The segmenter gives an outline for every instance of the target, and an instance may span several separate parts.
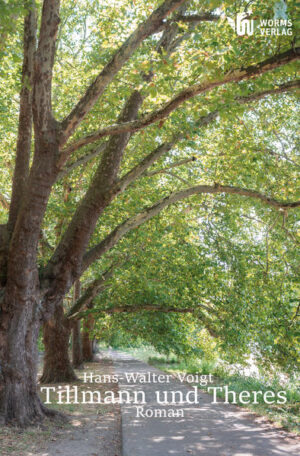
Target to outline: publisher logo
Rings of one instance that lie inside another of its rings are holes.
[[[265,36],[292,35],[292,21],[287,16],[287,7],[284,0],[279,0],[274,6],[274,17],[270,19],[261,19],[258,21],[250,18],[252,11],[238,13],[235,19],[226,16],[227,21],[234,31],[240,36],[251,36],[255,33],[261,36]]]
[[[231,19],[232,18],[226,17],[226,18],[229,23],[230,26],[236,31],[237,35],[241,36],[246,35],[253,35],[254,31],[254,21],[252,18],[251,20],[247,19],[248,15],[247,13],[238,13],[235,20]]]

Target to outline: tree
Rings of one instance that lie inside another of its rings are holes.
[[[300,257],[295,252],[295,240],[286,236],[281,214],[271,212],[264,215],[265,220],[258,218],[255,226],[249,232],[249,208],[238,201],[225,208],[223,198],[207,201],[205,208],[189,202],[188,212],[184,204],[153,220],[140,230],[127,236],[122,251],[128,251],[131,245],[139,246],[126,263],[116,271],[104,290],[89,303],[89,315],[93,315],[96,322],[94,333],[97,339],[113,344],[117,342],[126,344],[141,341],[147,342],[162,352],[172,351],[180,355],[192,356],[197,345],[197,337],[191,342],[190,334],[194,325],[200,332],[205,328],[212,336],[219,349],[219,355],[230,362],[241,363],[251,354],[257,362],[279,367],[286,373],[297,371],[299,346],[296,321],[298,281],[297,266]],[[72,315],[78,318],[87,312]],[[83,296],[92,297],[87,291]],[[281,174],[285,171],[280,167]]]
[[[67,308],[66,315],[64,322],[65,327],[68,327],[70,333],[70,318],[78,318],[78,314],[80,319],[85,315],[81,311],[86,307],[90,308],[93,307],[92,302],[96,296],[98,294],[103,292],[107,285],[107,279],[109,279],[114,271],[113,267],[108,269],[105,273],[101,272],[101,265],[99,273],[99,267],[94,268],[92,276],[98,277],[90,282],[82,297],[75,304],[71,309]],[[145,177],[149,177],[153,178],[165,175],[181,180],[185,184],[188,178],[184,170],[187,165],[195,163],[196,158],[193,156],[190,158],[186,158],[178,160],[164,168],[149,172]],[[52,352],[51,363],[44,363],[44,374],[41,380],[46,383],[56,382],[58,377],[58,365],[54,366],[58,357],[57,347],[53,348],[50,344],[46,346],[47,351]],[[89,335],[92,331],[93,325],[90,321],[89,325],[85,325],[85,330],[83,333],[83,339],[85,355],[84,357],[86,361],[91,361],[93,356],[92,353],[92,341]],[[253,108],[253,104],[249,104],[259,100],[263,100],[270,94],[269,91],[262,91],[241,99],[239,99],[239,108],[245,104]],[[70,367],[70,363],[65,362],[64,364],[58,363],[61,370],[60,381],[68,381],[75,377]],[[59,346],[61,351],[63,352],[62,359],[67,359],[68,347],[67,340],[63,338],[63,332]],[[229,149],[228,157],[223,151],[224,161],[221,168],[224,180],[224,169],[228,160],[232,159],[233,153],[231,149]],[[211,126],[212,123],[215,118],[215,113],[213,112],[214,115],[208,114],[205,118],[207,125],[203,122],[203,127]],[[227,131],[232,132],[232,119],[225,122],[225,118],[222,123],[223,128]],[[130,312],[134,309],[125,305],[121,305],[119,309],[115,309],[115,312]],[[238,129],[238,136],[231,139],[234,149],[241,138],[241,131]],[[247,145],[248,149],[250,145],[254,149],[253,153],[258,152],[255,150],[257,139],[258,138],[253,138]],[[288,87],[292,86],[289,84],[288,86],[284,85],[279,87],[276,92],[272,91],[272,93],[280,93]],[[247,116],[245,121],[241,122],[247,135],[249,135],[249,131],[247,125]],[[132,252],[133,246],[127,246],[125,251],[130,251],[133,256],[137,255],[136,249]],[[281,127],[284,128],[289,129],[289,123],[291,120],[291,116],[287,116],[288,122],[284,126],[281,121]],[[204,135],[207,130],[209,138],[211,138],[211,130],[202,128],[202,135]],[[270,144],[273,138],[267,138],[266,133],[263,141]],[[178,313],[180,309],[175,309],[171,302],[168,306],[176,313]],[[154,231],[149,235],[152,243],[156,232],[155,231]],[[250,155],[249,168],[253,170],[253,162]],[[290,179],[292,175],[292,168],[288,168],[288,178]],[[274,109],[282,108],[281,106],[273,101]],[[222,131],[220,127],[216,131],[216,136],[219,137]],[[266,180],[265,169],[262,175],[262,182]],[[133,195],[130,197],[134,202],[139,195]],[[259,128],[259,124],[252,128],[254,132]],[[106,223],[104,218],[102,216],[102,226],[104,227]],[[126,291],[122,289],[122,296],[126,297]],[[152,306],[152,312],[160,310]],[[214,148],[218,150],[222,148],[220,147],[214,145]],[[136,300],[131,296],[130,302],[134,302]],[[208,167],[214,169],[214,165],[209,164]],[[159,185],[159,179],[154,185],[155,187]],[[269,112],[270,106],[267,102],[266,105]],[[202,157],[201,161],[201,165],[204,166],[204,162]],[[191,312],[198,310],[190,307]],[[178,253],[173,251],[174,258]],[[137,242],[133,241],[132,245],[135,246]],[[90,313],[88,319],[91,320],[92,316]],[[273,152],[268,150],[268,156]],[[245,161],[243,158],[243,167],[245,167]],[[224,334],[224,328],[219,332]],[[245,349],[245,344],[239,347]],[[100,306],[100,311],[103,310],[103,306]],[[139,306],[134,307],[139,311]],[[54,337],[58,337],[57,331]],[[216,177],[216,173],[214,170],[214,177]],[[244,231],[243,235],[245,238],[246,234]],[[114,211],[118,213],[118,208]],[[55,371],[55,376],[51,373]],[[177,171],[177,175],[173,173]],[[280,179],[278,175],[276,179]],[[249,182],[251,186],[253,182]],[[217,268],[217,264],[215,264],[215,268]],[[149,192],[149,187],[146,191]],[[149,231],[148,226],[146,231]],[[188,284],[188,279],[185,279]],[[143,310],[143,305],[140,309]],[[194,216],[196,219],[196,212]],[[183,217],[181,214],[181,220]],[[140,190],[141,186],[138,187]],[[109,222],[110,227],[111,222]],[[170,257],[170,262],[172,261]]]
[[[223,54],[216,51],[232,31],[215,12],[216,2],[205,2],[200,9],[197,1],[167,0],[158,5],[156,1],[150,7],[146,1],[128,17],[127,8],[133,8],[127,0],[119,13],[121,29],[119,33],[104,18],[106,45],[104,39],[95,41],[92,52],[84,45],[86,55],[93,62],[87,77],[94,78],[72,108],[72,99],[80,82],[62,84],[58,66],[60,56],[66,57],[64,45],[75,39],[64,23],[60,26],[60,0],[43,0],[41,11],[34,1],[28,0],[25,4],[22,80],[16,153],[8,218],[1,227],[1,311],[0,344],[1,374],[0,409],[5,421],[25,425],[50,413],[41,403],[36,391],[36,361],[37,339],[41,323],[55,321],[55,330],[64,331],[62,301],[74,283],[128,233],[149,220],[170,205],[193,195],[236,195],[256,200],[270,207],[287,211],[299,206],[300,202],[274,191],[263,193],[256,189],[227,184],[206,182],[172,192],[162,198],[158,194],[156,201],[123,221],[97,242],[98,222],[105,211],[154,164],[169,153],[181,141],[189,141],[189,134],[216,118],[220,105],[220,92],[225,85],[234,100],[238,87],[249,96],[249,91],[262,92],[261,85],[267,84],[268,93],[290,89],[299,84],[288,75],[294,72],[293,62],[299,59],[299,50],[288,37],[274,38],[272,47],[258,39],[250,44],[235,38],[233,47]],[[47,208],[58,181],[66,172],[98,155],[102,153],[85,193],[71,216],[50,257],[39,257],[39,247],[43,242],[43,228],[48,216]],[[146,126],[148,142],[146,155],[133,154],[133,163],[127,162],[120,172],[124,153],[139,142]],[[92,28],[102,8],[109,8],[93,2],[87,10],[85,25]],[[216,97],[216,105],[211,112],[201,112],[200,105],[206,102],[205,96],[211,93]],[[66,20],[71,18],[72,0],[63,4],[62,13]],[[208,33],[202,38],[197,36],[199,27],[208,23]],[[97,67],[103,67],[95,77],[94,70],[95,53],[101,52]],[[204,58],[192,65],[192,55],[198,59],[199,46],[203,46]],[[110,101],[111,108],[107,110],[106,91],[109,87],[113,95]],[[178,77],[176,59],[182,60],[182,76]],[[115,122],[115,115],[122,100],[124,106]],[[222,5],[231,13],[231,0]],[[36,40],[38,14],[40,18],[39,36]],[[268,7],[256,5],[257,11],[266,11]],[[191,60],[182,59],[188,50]],[[95,150],[90,150],[88,145],[97,143]],[[197,148],[197,141],[188,147]],[[109,137],[103,144],[98,140]],[[85,153],[77,156],[82,147]]]

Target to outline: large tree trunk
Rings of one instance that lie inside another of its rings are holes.
[[[83,360],[82,345],[80,329],[80,320],[76,321],[73,322],[72,335],[72,363],[74,368],[79,369],[83,369]]]
[[[77,378],[69,358],[69,342],[71,331],[71,324],[64,316],[63,304],[60,304],[55,311],[54,317],[44,325],[44,339],[45,351],[43,373],[39,383],[51,383],[68,382],[77,380]]]
[[[1,421],[5,423],[12,423],[24,426],[41,419],[45,413],[51,413],[43,405],[38,396],[36,383],[37,375],[37,341],[40,325],[40,321],[38,309],[38,301],[31,300],[26,302],[17,309],[12,309],[2,308],[1,314],[0,335],[0,411]]]
[[[93,341],[92,332],[94,328],[94,318],[91,313],[84,319],[83,323],[82,338],[82,344],[83,360],[87,362],[89,362],[93,361]]]

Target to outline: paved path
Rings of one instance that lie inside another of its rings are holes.
[[[164,456],[168,455],[177,456],[199,455],[204,456],[300,456],[300,441],[289,437],[266,423],[256,423],[254,416],[234,406],[220,403],[212,404],[212,396],[202,393],[199,396],[200,405],[184,405],[184,418],[148,418],[136,417],[136,405],[122,405],[122,432],[123,456]],[[162,372],[123,353],[111,350],[108,354],[114,361],[115,371],[122,378],[119,385],[121,389],[134,391],[143,390],[146,394],[147,407],[159,407],[155,399],[155,390],[179,390],[186,394],[190,389],[179,381],[171,380],[170,384],[130,384],[126,381],[125,373],[151,373],[162,374]]]

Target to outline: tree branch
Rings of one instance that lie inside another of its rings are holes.
[[[182,39],[176,39],[177,35],[179,32],[179,28],[176,22],[172,21],[170,23],[166,21],[166,27],[160,41],[157,46],[157,49],[159,53],[163,52],[169,55],[173,52],[180,43]],[[76,167],[86,163],[96,155],[98,150],[99,154],[102,150],[101,145],[100,148],[85,155],[70,165],[66,167],[66,169],[59,174],[59,178],[64,176],[70,172]],[[141,73],[143,80],[148,83],[154,78],[154,74],[151,70],[148,74]],[[65,154],[63,150],[62,152],[58,164],[59,169],[68,158],[68,153]],[[186,5],[183,5],[177,9],[182,15],[186,9]],[[185,33],[184,37],[185,36],[189,36],[190,33]]]
[[[139,163],[131,170],[121,178],[118,181],[115,186],[115,194],[122,193],[128,186],[128,185],[139,177],[153,164],[162,156],[173,148],[176,143],[175,138],[173,141],[166,143],[161,144],[148,155]]]
[[[124,133],[113,137],[104,145],[104,155],[95,177],[81,205],[82,210],[77,212],[63,238],[68,240],[69,247],[72,251],[72,245],[77,247],[84,244],[89,235],[87,230],[81,237],[81,245],[77,238],[72,240],[72,229],[74,228],[78,234],[80,228],[74,224],[75,219],[86,225],[91,229],[95,224],[97,212],[96,205],[96,199],[99,208],[98,217],[111,200],[117,195],[119,191],[116,185],[112,185],[118,173],[121,159],[128,141],[130,137],[130,133]],[[134,90],[126,104],[125,109],[118,121],[130,121],[137,117],[137,111],[144,98],[140,92]],[[179,31],[179,26],[175,23],[171,23],[166,29],[158,46],[158,52],[162,51],[167,52],[170,46],[174,41]],[[86,163],[89,159],[97,154],[102,147],[94,152],[90,153],[76,161],[58,176],[61,177],[82,163]],[[54,263],[56,258],[59,263],[59,249],[62,255],[65,247],[62,241],[50,262]],[[59,169],[67,159],[67,156],[62,151],[58,164]],[[147,83],[152,80],[154,73],[151,72],[147,75],[142,76]],[[187,6],[183,5],[177,10],[181,13],[185,12]],[[89,204],[93,204],[93,209],[89,214],[86,210]],[[79,250],[77,250],[79,255],[77,263],[79,265],[81,261]],[[176,48],[176,44],[173,44],[172,53]],[[85,248],[82,252],[84,255]],[[65,266],[63,271],[66,272]]]
[[[129,232],[152,218],[170,205],[196,194],[219,194],[217,193],[234,194],[249,197],[257,199],[270,206],[278,209],[283,208],[293,208],[300,207],[300,201],[288,202],[279,201],[253,190],[230,186],[225,186],[217,184],[214,186],[204,185],[200,185],[176,192],[161,200],[152,206],[146,208],[140,213],[128,219],[118,226],[102,241],[94,247],[89,250],[84,256],[83,261],[82,272],[88,268],[92,263],[98,259],[109,250],[123,237]]]
[[[163,24],[163,20],[171,13],[179,7],[186,0],[165,0],[163,4],[156,9],[149,17],[146,21],[141,24],[137,28],[117,51],[111,60],[100,73],[74,108],[70,114],[66,117],[62,123],[62,128],[60,144],[63,145],[92,108],[105,89],[110,83],[118,72],[142,42],[149,36],[158,31]]]
[[[127,305],[118,307],[114,307],[109,309],[99,309],[99,312],[103,312],[107,314],[126,313],[132,313],[146,311],[152,311],[165,313],[169,313],[173,312],[178,313],[191,313],[195,312],[196,308],[185,308],[167,307],[167,308],[155,306],[156,305],[152,305],[148,304],[150,305],[135,306],[131,306]],[[199,306],[202,307],[202,305]]]
[[[58,151],[57,132],[57,124],[53,118],[51,107],[51,94],[52,72],[54,60],[56,36],[59,20],[59,0],[44,0],[42,14],[38,51],[35,54],[35,64],[33,80],[32,108],[35,133],[35,148],[34,155],[18,216],[12,235],[7,263],[7,279],[5,301],[4,307],[12,308],[19,305],[38,283],[38,267],[36,262],[41,225],[53,183],[54,183],[57,171],[55,167],[55,162]],[[11,301],[11,296],[15,296],[15,301]]]
[[[139,177],[144,175],[145,171],[163,155],[173,148],[177,141],[178,141],[184,137],[183,133],[175,136],[171,142],[163,144],[159,146],[130,171],[120,179],[115,184],[110,191],[110,197],[112,198],[126,189],[130,183],[131,183]],[[256,101],[261,98],[272,93],[280,93],[282,92],[298,86],[299,81],[291,81],[293,82],[286,83],[271,91],[265,91],[253,94],[246,97],[238,98],[240,103],[246,103],[254,100]],[[218,114],[218,111],[214,111],[202,117],[196,122],[196,126],[199,127],[205,126],[214,121]],[[84,216],[82,220],[86,220]]]
[[[133,182],[141,176],[151,176],[157,173],[157,171],[153,171],[152,173],[146,173],[146,170],[150,167],[165,154],[171,150],[176,144],[176,143],[185,138],[185,134],[181,133],[174,136],[170,142],[164,143],[159,146],[148,155],[137,165],[120,179],[116,184],[116,193],[121,193],[127,188],[129,184]],[[277,89],[268,90],[252,94],[247,96],[234,98],[234,101],[238,101],[240,103],[248,103],[259,100],[268,95],[282,93],[294,88],[300,87],[300,80],[296,80],[280,85]],[[201,128],[207,126],[217,118],[219,112],[215,110],[204,116],[201,116],[196,122],[194,127]]]
[[[2,206],[4,209],[8,210],[10,206],[9,202],[5,196],[1,193],[0,194],[0,202]]]
[[[93,281],[88,287],[79,299],[78,299],[67,313],[65,317],[69,319],[73,318],[77,318],[78,313],[84,308],[88,308],[92,302],[95,297],[106,289],[108,285],[107,284],[108,279],[112,277],[116,268],[120,263],[114,264],[108,269],[98,278]]]
[[[44,0],[43,5],[40,31],[38,47],[35,58],[34,86],[33,97],[33,111],[35,123],[35,132],[37,137],[50,128],[53,121],[52,113],[51,98],[53,69],[55,54],[55,50],[58,27],[60,20],[59,16],[60,0]]]
[[[286,92],[295,88],[300,88],[300,79],[297,80],[291,81],[280,85],[276,88],[255,93],[245,96],[236,97],[234,101],[242,104],[257,101],[269,95],[274,95]],[[105,142],[94,149],[68,165],[58,174],[57,180],[60,180],[70,173],[79,166],[84,165],[97,156],[102,153],[107,143]],[[218,114],[217,110],[198,120],[196,126],[200,127],[215,120]],[[143,173],[143,176],[152,176],[161,173],[169,168],[162,168],[164,169],[146,173]],[[173,147],[177,141],[184,138],[184,134],[177,136],[172,143]],[[163,152],[154,159],[156,160],[160,158],[164,152],[168,152],[168,148],[166,145],[165,151],[160,151]],[[295,162],[285,157],[285,158],[296,166],[298,166]],[[181,166],[179,161],[178,164],[174,164],[174,166]],[[272,154],[276,155],[273,151],[267,150]],[[188,159],[187,158],[188,162],[194,159]],[[146,167],[150,167],[149,163]]]
[[[81,270],[81,260],[100,215],[111,201],[114,195],[111,191],[117,180],[119,169],[123,154],[131,135],[127,132],[122,134],[111,137],[106,144],[101,161],[86,193],[76,211],[70,223],[45,270],[46,275],[52,275],[55,269],[55,276],[59,278],[60,287],[64,284],[67,290],[74,280],[80,276]],[[134,91],[126,103],[119,117],[121,121],[127,119],[132,119],[136,118],[143,99],[138,91]]]
[[[247,103],[251,97],[251,101],[257,101],[269,95],[278,94],[283,93],[289,90],[296,88],[300,88],[300,79],[296,79],[280,85],[272,89],[259,92],[255,94],[255,93],[245,96],[236,97],[235,100],[240,103]]]
[[[170,171],[165,170],[163,173],[168,175],[179,180],[180,181],[184,184],[186,185],[190,185],[190,181],[189,183],[186,179],[184,179],[176,174]]]
[[[24,20],[23,56],[22,77],[22,86],[20,94],[20,105],[18,129],[18,135],[16,151],[16,155],[13,179],[11,202],[9,212],[8,229],[11,234],[14,228],[22,198],[24,194],[29,172],[32,131],[32,90],[34,66],[34,57],[36,49],[36,38],[37,18],[34,0],[29,0],[24,3],[29,10]]]
[[[102,143],[94,149],[81,157],[72,163],[68,164],[65,168],[60,171],[57,176],[57,181],[63,178],[69,174],[75,169],[80,166],[86,164],[94,158],[101,154],[105,149],[107,146],[107,142],[103,142],[105,143]]]
[[[219,20],[221,16],[208,12],[206,13],[190,15],[177,15],[174,20],[179,22],[192,23],[199,23],[208,21],[209,22],[214,22]]]
[[[183,313],[181,314],[190,313],[195,313],[198,309],[196,308],[202,308],[202,309],[215,314],[215,310],[203,304],[197,303],[197,306],[198,307],[191,308],[162,307],[154,306],[156,305],[145,304],[141,306],[132,306],[128,305],[120,306],[109,308],[99,308],[93,309],[93,314],[95,313],[99,314],[104,313],[110,315],[121,313],[133,313],[147,311],[151,312],[172,313]],[[83,312],[79,312],[71,318],[78,319],[78,320],[86,316],[86,311],[81,311]]]
[[[153,305],[148,304],[140,306],[129,306],[127,305],[118,307],[114,307],[110,309],[105,309],[104,312],[110,314],[120,313],[125,312],[132,312],[149,311],[153,311],[165,313],[175,312],[178,313],[194,313],[197,309],[197,307],[203,309],[211,313],[214,310],[202,304],[198,303],[196,308],[187,308],[165,307],[160,307]]]
[[[131,170],[117,181],[114,186],[110,190],[110,198],[114,197],[125,190],[131,183],[143,175],[148,168],[153,164],[162,156],[172,149],[176,143],[178,141],[184,138],[184,133],[179,134],[174,136],[172,140],[159,146],[147,156]],[[202,117],[195,123],[195,127],[201,128],[202,127],[208,125],[215,120],[218,115],[218,111],[216,110]],[[258,93],[252,94],[246,97],[243,97],[243,101],[239,102],[251,102],[254,98],[257,100],[270,93],[270,90]],[[289,89],[295,86],[294,82],[281,85],[277,89],[273,89],[271,93],[277,93],[277,90],[281,92]],[[51,264],[48,265],[43,274],[45,279],[53,276],[52,270],[54,266],[53,259]],[[79,262],[77,260],[75,263],[79,266]],[[82,220],[86,220],[84,216]],[[64,261],[62,264],[65,265]]]
[[[213,89],[229,83],[238,82],[259,76],[265,73],[281,66],[299,59],[300,55],[300,48],[295,48],[267,59],[260,63],[226,73],[222,79],[218,80],[212,80],[194,85],[183,90],[176,96],[168,102],[161,108],[149,114],[144,115],[138,120],[121,124],[110,125],[74,142],[64,149],[64,154],[69,155],[74,151],[83,146],[96,141],[105,136],[118,134],[122,132],[135,132],[164,119],[184,102],[200,94],[204,93]]]

